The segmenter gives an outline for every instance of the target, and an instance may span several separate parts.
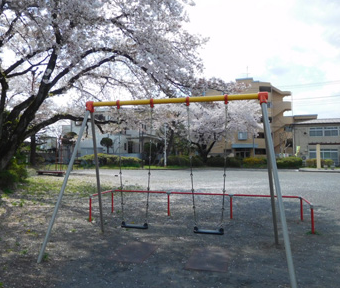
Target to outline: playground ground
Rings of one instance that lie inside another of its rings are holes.
[[[93,223],[88,222],[88,198],[65,195],[48,244],[44,261],[40,264],[35,263],[56,201],[56,195],[42,195],[40,199],[26,199],[24,206],[13,205],[13,199],[21,197],[19,190],[1,205],[0,228],[0,288],[17,287],[162,287],[290,287],[289,278],[281,230],[279,222],[280,245],[276,247],[274,240],[270,200],[261,198],[234,198],[233,219],[229,220],[229,199],[227,197],[224,224],[225,234],[221,236],[193,234],[193,224],[192,199],[186,195],[171,195],[171,216],[167,215],[167,195],[150,195],[149,218],[149,230],[120,229],[121,212],[119,195],[115,195],[115,212],[111,215],[111,201],[109,195],[103,197],[105,233],[100,232],[99,217],[97,201],[93,200]],[[310,211],[308,205],[304,206],[304,222],[300,221],[300,202],[296,199],[284,200],[293,258],[299,287],[340,287],[340,212],[338,208],[340,197],[340,174],[323,172],[315,173],[283,170],[279,172],[282,194],[302,196],[314,204],[316,235],[310,235]],[[269,194],[266,170],[228,170],[226,186],[228,193],[255,194]],[[151,190],[180,191],[190,191],[189,171],[151,171]],[[200,196],[195,198],[199,225],[210,230],[220,221],[221,198],[210,196]],[[209,170],[194,170],[194,183],[196,192],[222,193],[223,171],[219,169]],[[139,223],[145,220],[145,194],[127,194],[125,198],[124,214],[127,222]],[[123,174],[123,185],[145,189],[147,182],[147,171],[125,170]],[[73,172],[69,178],[95,185],[94,170],[79,170]],[[119,186],[118,170],[101,170],[101,182]],[[54,179],[49,176],[34,176]]]

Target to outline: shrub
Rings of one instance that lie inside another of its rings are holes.
[[[207,163],[208,166],[215,167],[224,167],[224,157],[218,156],[214,157],[212,157],[208,158]]]
[[[22,182],[28,175],[25,165],[25,163],[20,163],[21,155],[16,155],[18,156],[13,157],[7,170],[0,171],[0,187],[7,188],[8,188],[14,185],[15,183]]]
[[[193,167],[201,167],[205,165],[202,159],[200,158],[202,157],[197,156],[193,156],[192,159],[192,163]]]
[[[167,160],[167,165],[172,166],[190,166],[190,161],[188,156],[179,156],[171,155],[173,156],[169,156]]]
[[[98,158],[99,166],[112,166],[116,167],[119,166],[119,156],[100,153],[98,153]],[[138,158],[134,157],[123,157],[122,155],[121,159],[121,163],[122,167],[140,167],[142,162],[142,160]],[[80,157],[79,160],[81,161],[81,165],[86,167],[90,167],[94,165],[94,154],[91,154]]]
[[[167,158],[167,166],[176,166],[189,167],[190,165],[190,160],[189,156],[180,156],[172,155]],[[204,162],[202,160],[199,156],[193,156],[192,159],[192,166],[195,167],[200,167],[204,166]],[[159,165],[163,166],[164,164],[164,159],[162,158],[159,163]]]
[[[286,158],[281,158],[277,159],[277,167],[280,168],[296,169],[302,167],[302,159],[298,157],[288,157]]]
[[[243,167],[250,168],[259,168],[266,167],[267,161],[268,160],[264,157],[248,157],[243,159]]]
[[[316,166],[316,159],[306,159],[306,166],[309,167],[315,168]]]
[[[334,165],[334,161],[330,159],[325,159],[324,161],[324,165],[327,165],[329,167],[333,165]]]
[[[306,161],[306,165],[307,167],[316,168],[317,166],[317,159],[313,158],[311,159],[307,159]],[[327,165],[328,167],[334,165],[334,161],[330,159],[321,159],[321,167],[324,167],[324,165]]]
[[[208,158],[207,165],[213,167],[224,167],[224,157],[218,156],[214,157],[212,157]],[[226,162],[226,167],[230,167],[237,168],[241,167],[241,160],[240,160],[237,158],[231,157],[227,157]]]

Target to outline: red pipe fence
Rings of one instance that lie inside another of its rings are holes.
[[[171,215],[170,208],[170,197],[172,194],[177,195],[192,195],[192,192],[180,192],[156,191],[134,190],[123,190],[118,189],[114,190],[108,190],[101,193],[102,194],[106,194],[111,193],[111,213],[115,212],[114,211],[114,192],[139,193],[167,194],[167,211],[169,217]],[[267,198],[271,197],[270,195],[248,194],[231,194],[215,193],[211,193],[195,192],[194,195],[217,196],[225,196],[229,197],[230,205],[230,219],[233,219],[233,197],[246,197],[263,198]],[[311,219],[311,233],[315,234],[314,212],[314,208],[313,204],[303,197],[301,196],[293,196],[283,195],[282,198],[295,199],[300,199],[300,218],[302,222],[304,220],[303,209],[303,202],[307,203],[310,207]],[[93,221],[92,220],[92,198],[99,195],[97,193],[89,196],[89,222]]]

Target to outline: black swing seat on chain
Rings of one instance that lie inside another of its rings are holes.
[[[140,229],[148,229],[148,225],[149,224],[145,223],[143,225],[127,224],[126,224],[124,220],[121,224],[121,227],[124,228]]]
[[[222,228],[216,229],[218,230],[213,230],[199,229],[199,228],[195,226],[194,229],[194,233],[201,234],[205,234],[220,235],[224,235],[224,229]]]

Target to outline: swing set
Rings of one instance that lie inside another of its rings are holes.
[[[277,198],[285,249],[287,264],[292,288],[297,287],[295,272],[290,244],[288,231],[277,168],[267,109],[268,92],[260,92],[258,93],[231,95],[209,96],[157,99],[129,100],[122,100],[103,102],[96,102],[90,101],[86,103],[86,111],[74,150],[67,170],[64,179],[52,217],[47,230],[45,238],[38,257],[38,264],[42,261],[43,257],[55,220],[68,180],[89,116],[91,122],[96,175],[97,193],[99,205],[101,231],[104,232],[104,227],[102,203],[102,194],[101,190],[95,130],[94,113],[96,107],[117,107],[118,113],[118,123],[120,123],[120,110],[121,106],[134,105],[150,105],[150,129],[152,129],[153,119],[153,109],[156,104],[184,103],[187,108],[188,150],[190,162],[190,174],[191,190],[194,224],[193,233],[220,235],[224,234],[223,224],[225,200],[225,196],[229,196],[226,192],[226,148],[224,154],[224,166],[221,215],[220,221],[217,229],[213,230],[199,228],[197,217],[195,201],[195,195],[200,194],[195,192],[191,147],[190,130],[190,103],[199,102],[210,102],[223,101],[225,104],[225,122],[224,126],[225,136],[225,149],[227,144],[227,123],[228,101],[251,100],[259,100],[261,106],[267,154],[268,170],[268,174],[273,221],[275,241],[278,245],[278,233],[275,206],[275,198]],[[145,220],[143,224],[130,224],[126,222],[124,211],[124,192],[133,192],[123,189],[123,175],[121,167],[121,133],[119,133],[119,174],[120,188],[114,191],[120,192],[121,198],[122,220],[121,227],[125,228],[142,229],[148,229],[149,195],[158,191],[150,191],[151,175],[151,138],[148,164],[148,179],[147,184],[146,197]]]

